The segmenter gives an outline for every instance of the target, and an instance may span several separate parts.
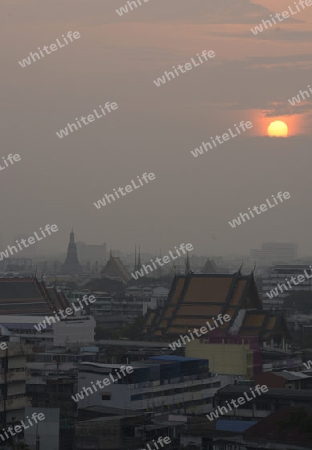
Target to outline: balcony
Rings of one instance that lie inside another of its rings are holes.
[[[13,343],[7,342],[8,346],[7,350],[4,350],[0,349],[0,358],[8,357],[17,356],[29,355],[33,353],[32,351],[32,347],[31,346],[21,345],[17,343]]]
[[[7,374],[7,382],[10,383],[16,381],[25,381],[29,379],[30,377],[28,372],[24,371],[16,371],[10,372],[10,370]],[[1,375],[3,375],[2,373]]]
[[[10,410],[23,409],[26,407],[32,407],[31,402],[29,398],[25,396],[17,398],[10,399],[9,397],[6,401],[6,410]],[[4,403],[3,398],[0,398],[0,412],[4,412]]]
[[[6,374],[6,383],[9,384],[16,381],[25,381],[29,379],[30,377],[28,372],[26,371],[8,371]],[[5,374],[2,368],[0,370],[0,384],[4,384],[5,382]]]

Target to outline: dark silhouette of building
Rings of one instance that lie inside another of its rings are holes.
[[[110,279],[116,280],[122,282],[123,284],[127,284],[131,278],[131,275],[130,275],[125,267],[119,257],[113,257],[112,252],[111,250],[110,253],[110,258],[109,260],[103,269],[101,273],[103,277]]]
[[[73,274],[80,273],[82,270],[78,260],[77,250],[77,246],[76,246],[74,233],[72,228],[72,230],[70,234],[70,239],[67,250],[67,255],[64,264],[63,268],[63,272],[67,273],[68,274]]]

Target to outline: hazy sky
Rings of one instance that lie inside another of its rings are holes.
[[[136,242],[145,251],[153,251],[161,247],[164,254],[176,245],[192,242],[196,254],[247,253],[265,241],[298,241],[300,255],[312,254],[311,225],[311,100],[292,108],[287,100],[312,83],[312,6],[255,37],[250,29],[274,12],[281,12],[294,5],[292,0],[265,0],[255,3],[248,0],[151,0],[120,18],[115,10],[127,2],[123,0],[0,0],[1,67],[1,156],[19,153],[22,160],[0,172],[0,188],[2,192],[1,218],[4,247],[13,243],[12,238],[18,234],[31,235],[45,224],[58,224],[59,232],[40,242],[41,248],[65,249],[72,225],[77,239],[91,243],[105,243],[116,249],[132,251]],[[241,120],[254,122],[253,129],[196,158],[189,153],[212,136],[223,134]],[[232,230],[228,222],[255,205],[259,205],[280,191],[289,191],[291,199]],[[204,50],[214,50],[216,57],[158,88],[152,82],[175,65],[184,64]],[[93,203],[120,186],[124,187],[145,172],[155,172],[155,181],[98,210]],[[118,110],[81,128],[62,140],[55,133],[79,117],[86,116],[108,101],[118,103]],[[50,45],[69,31],[79,31],[81,38],[24,68],[17,63],[45,45]],[[276,117],[288,123],[290,138],[282,139],[265,137],[267,125]]]

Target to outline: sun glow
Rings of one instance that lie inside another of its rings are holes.
[[[268,136],[273,137],[287,137],[288,135],[288,127],[286,123],[278,120],[278,121],[271,122],[267,129],[268,135]]]

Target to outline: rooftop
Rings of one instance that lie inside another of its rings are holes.
[[[266,396],[266,397],[287,398],[299,398],[312,399],[312,390],[297,390],[285,388],[281,389],[282,388],[269,388],[267,393],[261,393],[261,397]],[[249,393],[250,386],[240,385],[229,385],[217,391],[217,396],[221,396],[226,395],[226,396],[233,395],[240,396],[245,392]]]

